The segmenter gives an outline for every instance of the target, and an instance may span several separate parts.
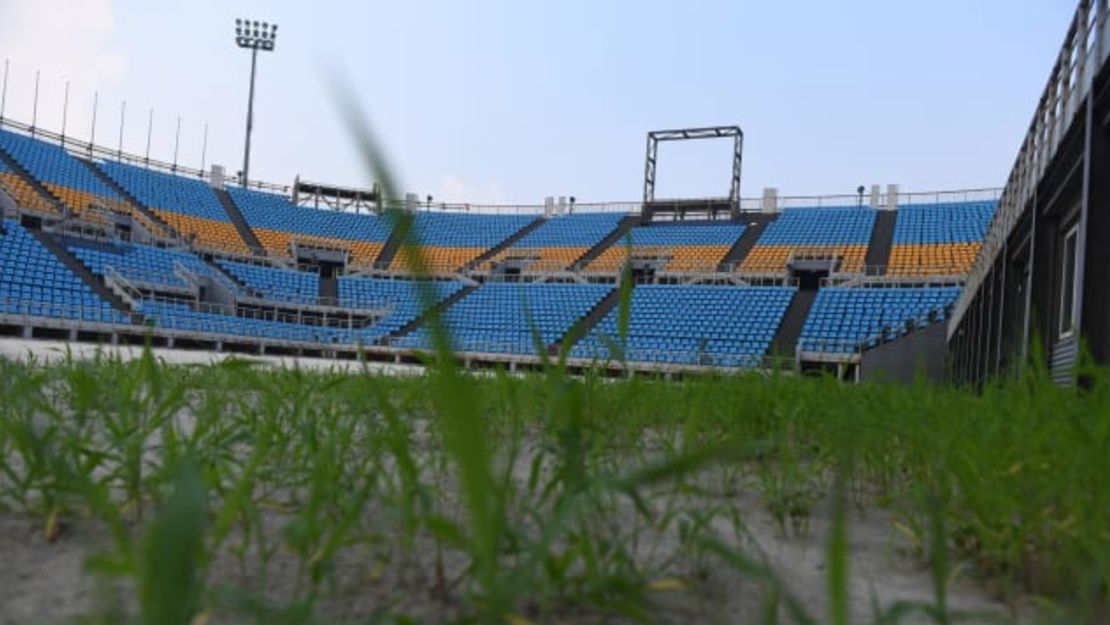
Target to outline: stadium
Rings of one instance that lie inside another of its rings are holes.
[[[1,576],[0,614],[15,622],[129,614],[145,622],[678,622],[936,622],[1104,622],[1110,590],[1105,365],[1110,359],[1105,253],[1097,244],[1107,200],[1110,35],[1106,0],[1081,0],[1005,186],[909,193],[895,184],[859,186],[855,193],[799,196],[742,187],[745,159],[742,125],[647,130],[642,198],[604,203],[554,195],[535,205],[443,202],[393,188],[369,150],[378,183],[368,188],[304,179],[265,182],[248,176],[254,85],[252,70],[245,165],[234,175],[223,165],[195,168],[150,157],[117,147],[40,126],[32,120],[0,118],[0,341],[31,354],[1,359],[0,455],[0,549],[11,551],[18,582]],[[681,142],[729,143],[728,193],[717,197],[656,197],[660,150]],[[254,53],[274,50],[277,26],[239,21],[235,42]],[[98,605],[72,563],[78,559],[96,583],[116,582],[113,605]],[[30,581],[54,576],[75,588],[56,604]],[[920,569],[908,572],[869,553],[885,543]],[[210,355],[212,365],[177,366],[183,353]],[[822,554],[818,572],[797,566],[814,552]],[[374,143],[351,123],[352,142]]]

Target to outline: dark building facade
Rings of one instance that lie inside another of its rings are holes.
[[[1059,382],[1068,383],[1082,344],[1099,363],[1110,363],[1110,72],[1105,61],[1110,50],[1110,32],[1107,28],[1107,0],[1081,0],[996,212],[981,252],[955,310],[948,329],[948,367],[955,381],[974,383],[1015,371],[1032,358],[1042,358]]]

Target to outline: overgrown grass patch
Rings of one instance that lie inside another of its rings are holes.
[[[565,376],[554,362],[545,374],[476,376],[436,367],[420,378],[270,369],[239,361],[204,367],[169,366],[148,356],[132,363],[106,358],[44,366],[0,360],[0,508],[34,524],[45,551],[67,541],[67,528],[92,524],[102,529],[100,545],[85,556],[86,575],[120,589],[116,605],[92,608],[90,618],[157,623],[238,622],[548,622],[661,619],[673,596],[698,596],[725,570],[760,588],[763,607],[740,622],[974,622],[1010,615],[963,614],[949,605],[947,590],[955,576],[969,577],[1015,604],[1035,598],[1072,622],[1097,622],[1110,589],[1110,381],[1099,371],[1088,392],[1058,389],[1037,372],[975,392],[931,386],[850,386],[829,379],[755,375],[692,378],[677,383],[643,377],[624,380]],[[915,559],[930,570],[930,601],[882,604],[861,613],[850,598],[852,516],[871,510],[891,515],[890,534],[913,544]],[[806,536],[813,520],[826,521],[824,602],[807,602],[746,538],[757,515],[771,515],[783,537]]]

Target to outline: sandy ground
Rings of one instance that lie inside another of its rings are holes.
[[[103,529],[89,522],[68,524],[61,539],[52,544],[45,543],[40,526],[12,516],[0,517],[0,554],[4,554],[0,577],[0,625],[23,623],[63,624],[111,605],[126,591],[108,586],[83,573],[84,562],[107,538]],[[427,576],[432,558],[430,547],[417,557],[426,563],[409,574],[396,569],[378,570],[371,553],[346,551],[336,560],[336,577],[353,586],[335,589],[318,607],[324,622],[362,622],[377,609],[388,608],[416,616],[423,622],[439,622],[457,616],[458,602],[437,596],[434,581]],[[853,622],[872,622],[872,600],[885,607],[899,601],[932,601],[931,581],[928,569],[908,553],[908,546],[891,531],[891,519],[886,512],[872,511],[865,515],[855,513],[851,521],[850,597]],[[823,623],[827,608],[825,557],[829,523],[816,514],[805,537],[783,537],[771,517],[761,509],[754,495],[745,520],[748,539],[741,541],[748,553],[762,553],[790,591]],[[766,592],[759,583],[711,561],[705,578],[684,590],[658,593],[653,614],[656,623],[716,623],[734,625],[760,621]],[[210,585],[249,588],[278,602],[295,591],[294,557],[279,553],[270,563],[264,589],[250,574],[244,574],[230,555],[213,564],[209,578]],[[1004,622],[1031,623],[1028,615],[1014,616],[1007,605],[986,596],[973,580],[956,575],[949,589],[950,610],[990,614]],[[210,624],[255,622],[223,613],[210,620]],[[623,622],[568,615],[554,622]],[[268,522],[276,535],[285,519],[276,513]],[[898,621],[905,624],[930,623],[925,617],[915,616]],[[458,557],[447,565],[449,573],[463,565]],[[781,623],[793,622],[783,614]]]
[[[42,536],[42,524],[17,515],[0,514],[0,625],[30,623],[63,624],[134,596],[128,588],[113,588],[83,572],[87,558],[105,546],[108,538],[103,528],[92,522],[68,522],[59,540],[48,544]],[[433,556],[430,547],[418,550],[416,559],[425,563],[408,571],[396,566],[381,570],[373,555],[361,550],[344,550],[335,563],[336,578],[349,586],[335,588],[317,608],[324,622],[366,622],[367,617],[382,608],[410,614],[425,622],[441,622],[458,616],[458,600],[443,596],[427,576]],[[900,601],[933,601],[931,574],[902,535],[895,531],[891,514],[873,507],[865,513],[853,509],[850,528],[850,602],[854,623],[872,623],[872,603],[888,606]],[[827,506],[819,504],[803,536],[783,536],[756,493],[740,493],[745,535],[732,539],[747,555],[760,554],[808,610],[824,623],[827,610],[826,546],[829,530]],[[732,625],[760,621],[767,592],[756,582],[710,559],[703,578],[684,589],[657,593],[652,618],[659,623],[718,623]],[[277,601],[293,596],[297,577],[293,555],[279,552],[270,563],[265,582],[251,577],[230,554],[211,564],[209,587],[232,586],[246,588]],[[1002,620],[977,619],[969,622],[1033,622],[1027,609],[1016,613],[1006,604],[991,597],[974,580],[959,574],[952,576],[948,600],[952,611],[992,614]],[[138,358],[142,349],[134,347],[107,348],[50,341],[0,340],[0,357],[22,359],[32,355],[40,362],[64,358],[68,350],[77,358],[91,358],[100,348],[125,359]],[[348,361],[249,356],[253,360],[280,366],[319,369],[356,370],[363,365]],[[156,356],[171,364],[205,364],[218,362],[232,355],[198,351],[155,349]],[[420,374],[419,366],[370,364],[371,369],[388,374]],[[265,521],[276,542],[288,517],[274,511]],[[624,622],[569,614],[554,622]],[[208,623],[255,623],[221,612]],[[463,565],[461,557],[447,558],[448,578]],[[928,623],[924,617],[914,616],[899,623]],[[718,527],[720,536],[733,536],[733,528]],[[663,548],[678,549],[674,537]],[[783,614],[780,623],[793,622]]]

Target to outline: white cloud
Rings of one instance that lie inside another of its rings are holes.
[[[436,202],[483,204],[504,204],[506,196],[502,186],[496,182],[489,182],[477,184],[471,184],[454,175],[447,175],[440,182],[434,194]]]
[[[124,74],[127,66],[126,57],[112,46],[115,27],[113,0],[3,0],[0,4],[0,53],[11,62],[6,115],[25,121],[30,121],[34,95],[34,73],[40,70],[39,125],[55,129],[60,126],[65,81],[71,81],[70,122],[72,128],[87,117],[89,105],[84,99],[91,99],[92,90],[115,84]]]

